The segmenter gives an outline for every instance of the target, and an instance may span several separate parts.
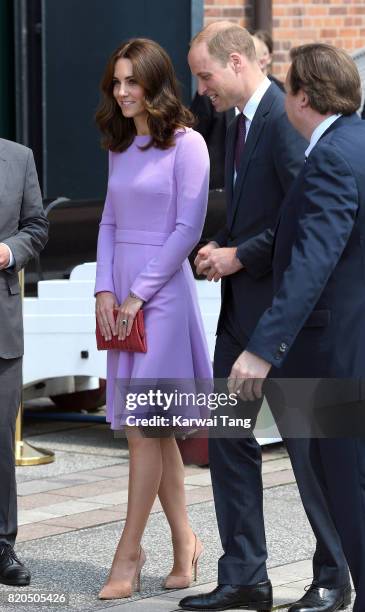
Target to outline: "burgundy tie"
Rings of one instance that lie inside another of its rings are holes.
[[[240,166],[243,149],[244,149],[246,133],[246,129],[245,116],[241,112],[238,117],[237,124],[236,140],[235,151],[235,169],[237,174]]]

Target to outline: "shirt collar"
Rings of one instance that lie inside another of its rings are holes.
[[[252,122],[253,119],[259,105],[264,95],[271,84],[271,82],[266,76],[246,104],[243,110],[244,116]]]
[[[308,147],[305,152],[305,157],[307,158],[321,137],[324,133],[342,114],[335,114],[330,116],[325,119],[316,127],[311,136],[310,143]]]

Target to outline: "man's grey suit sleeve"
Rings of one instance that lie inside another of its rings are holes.
[[[289,189],[304,163],[304,155],[305,149],[308,145],[307,141],[292,127],[285,112],[273,122],[271,139],[272,145],[272,160],[284,194],[288,193]],[[272,249],[274,240],[275,231],[275,227],[270,227],[259,234],[251,238],[238,246],[237,252],[237,256],[246,270],[248,274],[255,278],[260,278],[271,272]]]
[[[22,269],[31,258],[37,256],[44,247],[47,242],[48,236],[48,222],[43,209],[42,197],[39,185],[33,154],[29,149],[24,179],[23,196],[19,221],[19,229],[18,233],[2,241],[11,249],[15,260],[15,264],[11,271],[18,271]]]

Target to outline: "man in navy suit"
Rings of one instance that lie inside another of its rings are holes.
[[[311,142],[306,151],[306,163],[283,205],[280,220],[276,228],[273,257],[274,297],[271,305],[260,319],[244,351],[235,362],[228,385],[246,400],[261,396],[263,379],[270,373],[270,377],[322,379],[329,402],[338,389],[347,388],[349,396],[341,399],[342,409],[350,416],[354,403],[363,411],[363,383],[365,371],[365,125],[356,113],[361,101],[361,85],[357,67],[345,52],[325,44],[310,44],[294,49],[286,84],[287,91],[286,108],[290,122]],[[320,488],[324,492],[332,518],[338,531],[356,590],[355,612],[364,612],[365,603],[365,439],[356,437],[358,431],[350,430],[349,437],[311,438],[310,460]],[[310,603],[317,594],[314,585],[291,610],[314,610]],[[306,510],[308,502],[308,492],[303,489],[301,493]],[[323,410],[318,409],[314,416],[321,418]]]
[[[234,362],[246,347],[257,322],[272,300],[272,281],[270,253],[273,241],[273,231],[284,199],[304,162],[304,152],[309,143],[289,124],[284,105],[284,94],[263,75],[257,62],[252,37],[241,27],[228,22],[219,22],[208,26],[193,40],[189,55],[189,63],[193,73],[197,76],[199,93],[209,95],[217,111],[236,106],[242,112],[228,128],[226,166],[227,224],[211,243],[201,249],[197,258],[197,270],[211,280],[222,279],[222,307],[218,326],[214,365],[215,380],[226,382]],[[217,519],[224,553],[218,565],[218,587],[210,594],[182,599],[181,607],[190,610],[216,610],[243,607],[260,610],[270,610],[272,606],[272,590],[266,568],[267,555],[262,502],[261,449],[255,437],[231,436],[230,432],[223,432],[220,438],[213,433],[209,441],[210,463]],[[314,581],[321,588],[321,610],[328,611],[340,606],[350,591],[348,573],[340,542],[323,492],[319,487],[309,459],[309,444],[307,440],[289,439],[287,445],[296,477],[310,494],[312,504],[307,510],[318,542],[313,562]],[[254,421],[263,401],[258,398],[252,411]],[[238,411],[243,414],[248,411],[243,404]]]

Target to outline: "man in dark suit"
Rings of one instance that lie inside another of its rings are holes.
[[[246,399],[260,397],[263,381],[271,370],[270,377],[320,379],[328,402],[336,402],[336,391],[346,389],[349,393],[337,401],[350,418],[355,403],[364,415],[363,381],[365,374],[365,125],[356,114],[361,98],[361,85],[358,71],[352,59],[343,51],[325,44],[310,44],[294,49],[286,84],[287,92],[286,107],[290,122],[311,142],[306,151],[307,161],[283,205],[280,220],[276,228],[273,259],[274,281],[274,297],[271,305],[260,319],[244,351],[235,362],[228,385]],[[354,612],[364,612],[365,603],[365,438],[355,437],[364,433],[351,428],[345,439],[338,430],[335,437],[319,437],[310,440],[310,461],[319,488],[324,492],[332,518],[341,537],[342,545],[352,576],[356,592]],[[311,602],[317,591],[313,584],[302,600],[289,609],[294,611],[311,609]],[[301,493],[307,513],[311,503],[309,492],[302,488]],[[323,405],[314,414],[317,420],[322,419]]]
[[[14,451],[15,424],[21,396],[23,341],[23,331],[21,293],[18,278],[18,273],[30,258],[36,256],[47,242],[48,223],[44,214],[41,194],[39,186],[32,151],[21,145],[0,138],[0,322],[0,513],[0,583],[15,586],[24,586],[30,583],[30,573],[18,559],[13,549],[17,532],[17,508]]]
[[[271,260],[261,255],[271,251],[274,227],[284,198],[304,162],[304,151],[308,144],[289,123],[285,111],[283,93],[263,75],[257,63],[252,39],[246,30],[230,23],[222,22],[207,27],[193,40],[189,56],[189,64],[198,81],[200,93],[208,95],[219,112],[236,105],[243,113],[230,126],[227,137],[226,176],[227,208],[227,225],[211,243],[201,249],[197,258],[197,270],[206,274],[208,279],[222,279],[222,307],[218,325],[214,367],[215,380],[226,380],[236,359],[245,348],[259,319],[272,300]],[[217,590],[205,595],[184,599],[180,604],[185,610],[228,609],[243,606],[249,609],[270,610],[272,605],[272,591],[266,568],[267,557],[262,502],[261,449],[254,437],[227,437],[231,434],[224,431],[222,437],[216,438],[213,433],[209,442],[212,479],[217,518],[224,553],[219,561]],[[288,440],[288,449],[296,476],[314,500],[311,509],[311,522],[317,538],[317,546],[314,558],[314,581],[326,591],[320,602],[325,611],[333,610],[333,602],[344,600],[344,590],[349,591],[348,572],[337,533],[322,491],[318,487],[309,459],[307,440]],[[253,407],[253,421],[262,403],[260,398]],[[245,406],[239,408],[244,415]]]

